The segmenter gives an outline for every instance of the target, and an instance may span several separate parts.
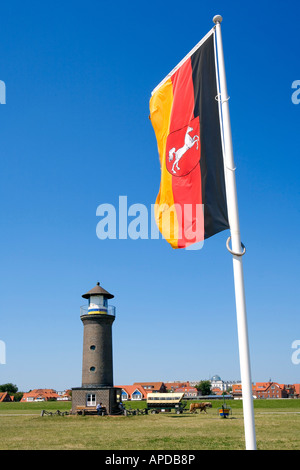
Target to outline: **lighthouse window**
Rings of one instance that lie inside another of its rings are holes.
[[[93,295],[89,300],[89,306],[107,306],[107,299],[101,295]]]
[[[86,399],[87,406],[95,406],[96,404],[96,395],[94,394],[87,394]]]
[[[95,350],[96,348],[96,346],[95,345],[91,345],[90,348],[91,350]]]
[[[93,372],[95,371],[95,367],[93,365],[91,368],[90,366],[90,371]]]

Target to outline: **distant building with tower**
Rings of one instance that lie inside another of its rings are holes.
[[[233,385],[238,384],[241,382],[239,381],[223,381],[220,377],[219,375],[215,375],[210,379],[211,385],[211,389],[215,391],[218,389],[222,392],[225,392],[229,390],[230,389],[232,389]]]
[[[116,314],[116,310],[114,306],[108,305],[108,300],[114,298],[114,296],[101,287],[98,281],[96,286],[81,297],[88,300],[88,304],[81,307],[81,313],[80,317],[83,324],[83,345],[82,368],[82,383],[81,387],[72,388],[72,413],[76,413],[77,407],[93,407],[100,403],[104,406],[109,414],[113,414],[118,410],[118,406],[121,400],[121,388],[114,387],[113,382],[113,358],[112,335],[112,325],[115,319]]]

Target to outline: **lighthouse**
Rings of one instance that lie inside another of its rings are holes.
[[[82,367],[82,387],[72,388],[72,412],[75,413],[80,408],[87,407],[95,407],[97,403],[102,403],[110,415],[116,412],[121,398],[121,389],[113,387],[113,355],[112,332],[112,326],[116,316],[116,308],[107,302],[115,296],[102,287],[98,281],[96,286],[81,296],[89,302],[80,308],[80,317],[83,324],[83,344]]]

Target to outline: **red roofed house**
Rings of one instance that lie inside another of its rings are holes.
[[[166,382],[165,385],[167,392],[174,392],[177,388],[182,387],[189,387],[190,385],[189,381],[185,382],[181,382],[180,381],[176,382]]]
[[[68,389],[62,392],[57,392],[58,397],[57,398],[58,401],[71,401],[72,397],[71,393],[72,391]]]
[[[14,401],[14,397],[9,395],[8,392],[0,392],[0,402],[10,402]]]
[[[176,393],[184,393],[184,397],[187,398],[196,398],[198,394],[198,390],[194,387],[186,386],[188,387],[180,387],[175,390]]]
[[[122,389],[121,398],[122,401],[133,400],[141,400],[146,398],[147,394],[143,387],[140,385],[119,385],[121,386],[116,386],[116,388],[120,388]]]
[[[56,400],[60,396],[52,389],[36,389],[29,392],[23,394],[23,396],[21,400],[21,402],[26,402],[43,401]]]
[[[256,385],[256,394],[257,398],[287,398],[288,394],[287,389],[286,391],[285,385],[276,383],[274,382],[257,382]]]
[[[122,389],[122,401],[131,400],[139,400],[146,399],[148,393],[163,393],[167,392],[166,385],[162,382],[137,382],[132,385],[124,385],[114,386]]]
[[[225,392],[224,392],[218,387],[214,387],[214,389],[213,387],[211,391],[212,393],[212,394],[220,396],[222,396],[223,393],[227,393]]]
[[[240,383],[236,384],[233,384],[232,387],[232,394],[235,399],[241,399],[242,397],[242,384]],[[254,384],[252,384],[252,393],[253,397],[256,397],[257,393],[256,395],[257,390]]]
[[[166,393],[167,391],[167,389],[164,383],[162,382],[138,382],[133,384],[133,385],[140,386],[138,385],[142,386],[147,393],[155,393],[157,392],[162,393]]]
[[[294,384],[294,397],[296,398],[300,398],[300,384]]]

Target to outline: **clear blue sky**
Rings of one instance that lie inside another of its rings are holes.
[[[215,14],[223,15],[222,29],[230,106],[242,239],[247,248],[244,267],[253,381],[273,380],[283,383],[300,383],[300,366],[292,363],[292,342],[300,339],[299,304],[299,140],[300,106],[292,104],[292,82],[300,78],[298,25],[295,21],[296,5],[292,1],[252,3],[208,1],[99,2],[88,0],[84,2],[5,2],[1,7],[0,50],[0,78],[7,86],[6,105],[0,105],[1,203],[0,339],[6,343],[6,365],[0,365],[0,383],[13,382],[23,391],[39,387],[62,389],[81,385],[82,327],[79,307],[86,302],[80,296],[99,282],[116,297],[112,302],[118,309],[113,329],[115,384],[130,384],[135,381],[200,380],[218,374],[225,380],[240,379],[232,265],[232,259],[225,247],[228,231],[209,239],[200,251],[173,250],[164,240],[99,240],[96,235],[96,208],[103,203],[117,204],[120,195],[128,196],[128,204],[141,203],[149,207],[155,200],[159,187],[160,173],[155,136],[148,117],[150,92],[183,57],[213,26],[212,19]]]

